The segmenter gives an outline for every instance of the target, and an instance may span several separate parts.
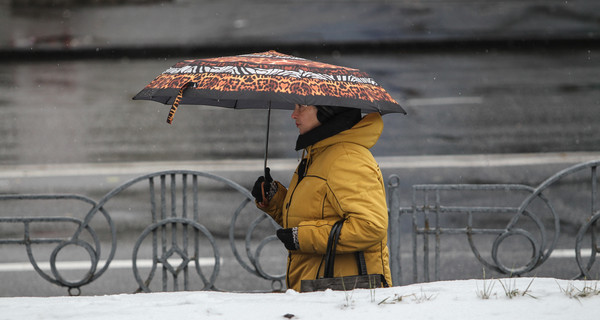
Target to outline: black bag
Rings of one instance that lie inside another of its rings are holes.
[[[385,277],[381,274],[368,274],[363,251],[355,252],[359,274],[354,276],[337,277],[333,277],[334,263],[337,244],[344,220],[342,219],[334,224],[329,236],[325,256],[325,269],[323,278],[319,278],[314,280],[301,280],[301,292],[311,292],[329,289],[336,290],[351,290],[359,288],[370,289],[381,287],[388,287]]]

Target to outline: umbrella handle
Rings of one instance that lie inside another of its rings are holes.
[[[261,184],[262,202],[259,204],[263,207],[267,207],[269,205],[269,201],[265,193],[264,188],[265,183],[264,180]]]

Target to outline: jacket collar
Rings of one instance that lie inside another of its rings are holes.
[[[381,135],[383,128],[383,121],[381,115],[377,112],[368,114],[364,117],[350,129],[340,132],[337,134],[326,138],[315,143],[311,149],[316,149],[325,147],[342,142],[349,142],[357,144],[369,149],[375,145]]]
[[[318,142],[351,128],[362,119],[360,109],[351,108],[348,111],[337,114],[328,121],[308,132],[302,135],[299,135],[297,141],[295,150],[299,150],[304,149]]]
[[[369,113],[351,128],[334,135],[321,140],[304,148],[302,155],[302,160],[297,169],[298,179],[298,183],[303,179],[312,161],[312,156],[320,150],[334,144],[341,142],[349,142],[358,144],[368,149],[375,145],[380,136],[383,129],[383,122],[380,113]]]

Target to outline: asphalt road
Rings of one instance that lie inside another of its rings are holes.
[[[384,134],[373,152],[382,165],[384,175],[398,174],[401,178],[402,205],[411,205],[411,185],[423,183],[519,183],[535,186],[554,173],[578,162],[599,158],[600,134],[596,129],[599,122],[600,88],[597,75],[600,71],[600,56],[596,48],[566,48],[515,50],[452,50],[445,52],[391,52],[367,55],[338,52],[316,56],[306,54],[307,58],[361,68],[377,79],[408,111],[408,116],[386,115]],[[131,101],[131,97],[156,75],[178,60],[167,59],[48,61],[0,63],[0,164],[0,193],[79,193],[98,199],[117,185],[136,175],[154,171],[181,168],[216,172],[248,188],[260,172],[264,148],[264,113],[181,106],[173,126],[164,124],[169,108],[152,102]],[[288,112],[274,112],[270,145],[271,165],[276,178],[286,183],[299,155],[292,150],[296,137]],[[30,271],[1,271],[2,295],[65,295],[65,290],[50,285]],[[562,187],[556,196],[563,226],[559,249],[573,250],[573,237],[586,214],[573,215],[569,208],[580,203],[579,179],[566,183],[574,189],[566,193]],[[270,289],[270,282],[255,283],[233,262],[224,243],[223,279],[234,279],[221,286],[226,289],[239,290]],[[130,269],[116,269],[114,277],[99,278],[98,288],[84,289],[82,294],[129,292],[135,289]],[[481,277],[479,264],[465,265],[468,248],[451,247],[444,277]],[[111,203],[120,232],[139,231],[137,216],[128,214],[131,210],[130,198]],[[548,260],[537,276],[547,275],[568,278],[576,274],[572,256]],[[23,247],[2,245],[0,263],[28,262]],[[45,213],[46,206],[34,205],[27,210],[20,206],[4,206],[1,216]],[[226,234],[227,217],[205,221],[221,236]],[[274,269],[281,270],[284,256],[279,252],[265,258]],[[131,248],[133,240],[123,241],[118,247]],[[125,248],[119,259],[127,259],[131,254]],[[19,231],[2,229],[3,236]]]
[[[491,49],[486,51],[412,52],[398,52],[377,54],[345,54],[337,52],[316,56],[305,54],[307,58],[359,68],[369,73],[409,111],[407,116],[392,114],[384,116],[385,128],[380,141],[373,149],[374,156],[491,154],[510,153],[597,151],[600,144],[600,134],[595,128],[599,122],[600,86],[596,75],[600,72],[600,53],[595,48],[577,48],[501,51]],[[172,126],[165,123],[168,107],[154,102],[130,100],[150,80],[183,57],[174,59],[49,61],[0,63],[0,128],[3,138],[0,142],[0,163],[5,165],[126,162],[135,161],[189,161],[213,159],[260,159],[264,155],[266,113],[261,110],[229,110],[220,108],[181,106]],[[288,111],[274,111],[272,117],[269,151],[271,158],[296,158],[300,155],[293,150],[297,134]]]

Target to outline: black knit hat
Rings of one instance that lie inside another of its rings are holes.
[[[318,121],[322,124],[328,121],[336,115],[347,111],[354,108],[335,106],[328,106],[318,105],[316,106],[317,110],[317,117]]]

